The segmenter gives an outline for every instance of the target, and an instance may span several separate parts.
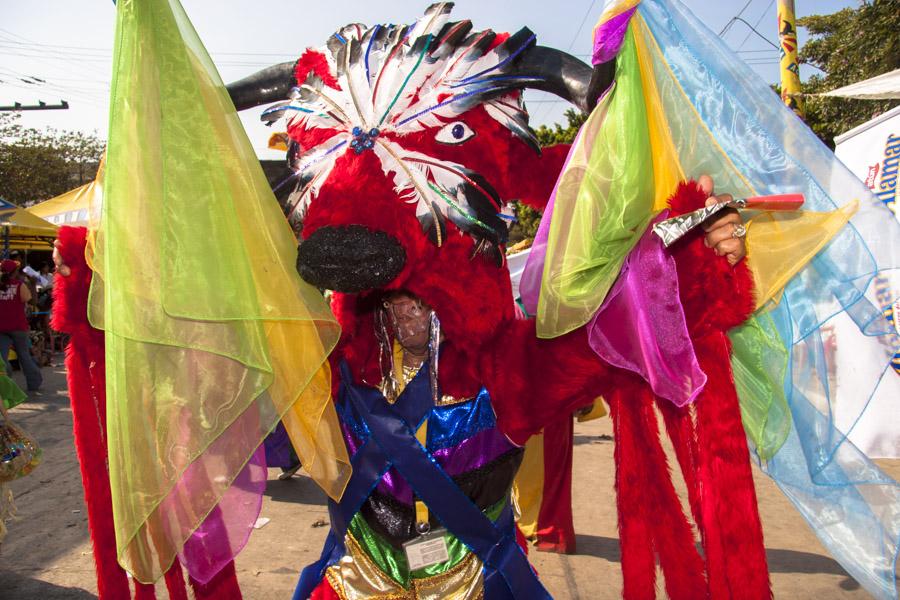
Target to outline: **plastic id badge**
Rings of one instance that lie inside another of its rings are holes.
[[[447,544],[445,539],[446,529],[440,528],[403,544],[410,571],[413,571],[449,560]]]

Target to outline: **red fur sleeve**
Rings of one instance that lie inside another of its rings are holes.
[[[744,322],[754,310],[754,290],[752,277],[744,260],[733,267],[724,259],[703,244],[704,230],[697,228],[671,247],[677,267],[680,294],[691,336],[695,339],[714,331],[726,331]],[[682,214],[704,206],[707,196],[694,180],[681,183],[669,201],[673,215]]]

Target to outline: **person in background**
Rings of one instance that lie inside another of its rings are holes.
[[[51,289],[53,285],[53,275],[50,264],[44,261],[41,266],[39,271],[39,275],[41,279],[41,284],[44,289],[47,290]]]
[[[32,298],[31,290],[18,276],[20,264],[12,259],[0,260],[0,350],[8,373],[12,373],[8,358],[10,347],[14,347],[24,374],[28,391],[38,391],[42,383],[42,375],[40,369],[32,358],[29,347],[29,327],[25,313],[25,306]]]
[[[9,259],[19,263],[21,269],[19,274],[21,279],[25,280],[27,282],[36,285],[38,280],[38,272],[31,267],[24,259],[21,253],[17,250],[11,250],[8,255]]]

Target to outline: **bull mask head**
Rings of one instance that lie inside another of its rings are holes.
[[[507,234],[502,193],[511,187],[502,182],[510,165],[528,176],[527,165],[490,163],[488,146],[467,154],[461,150],[482,129],[511,132],[506,137],[540,152],[522,102],[521,89],[532,88],[553,93],[586,112],[612,80],[613,64],[598,65],[594,70],[567,53],[536,45],[534,33],[525,28],[509,36],[474,30],[470,21],[449,22],[450,2],[431,6],[414,25],[348,25],[333,35],[324,49],[307,51],[298,62],[275,65],[227,87],[238,111],[279,100],[262,114],[269,123],[285,117],[291,141],[288,160],[294,174],[294,190],[285,203],[286,214],[298,232],[303,225],[297,265],[302,278],[317,286],[344,292],[357,292],[389,285],[406,266],[414,240],[403,238],[409,226],[388,232],[366,220],[365,210],[340,205],[351,195],[357,203],[391,195],[394,201],[381,207],[398,220],[415,218],[430,243],[438,247],[459,235],[471,237],[472,257],[480,254],[501,267]],[[329,219],[316,219],[317,203],[331,205]],[[337,190],[330,176],[337,168],[345,174]]]

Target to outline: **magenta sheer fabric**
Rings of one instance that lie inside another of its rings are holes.
[[[207,583],[225,566],[236,557],[246,544],[261,510],[262,498],[267,478],[267,467],[264,446],[260,445],[224,494],[217,505],[187,541],[179,553],[179,559],[194,579],[203,584]],[[185,478],[178,484],[184,486]]]
[[[632,14],[637,10],[636,6],[612,18],[599,25],[594,33],[594,43],[592,53],[592,64],[597,65],[615,59],[622,45]]]
[[[666,252],[661,241],[648,227],[641,239],[627,257],[619,277],[596,314],[587,325],[590,346],[608,364],[637,373],[647,381],[656,395],[681,406],[693,401],[706,383],[706,376],[700,368],[689,336],[684,313],[680,300],[675,260]],[[655,221],[665,218],[666,210]]]
[[[688,332],[683,309],[680,302],[676,267],[673,259],[649,227],[640,241],[627,256],[619,277],[596,314],[587,325],[590,345],[597,355],[610,365],[637,373],[648,382],[656,395],[681,406],[693,401],[706,383],[706,376],[700,368]],[[537,308],[549,225],[553,210],[554,190],[539,227],[520,285],[521,299],[527,311],[533,314]],[[662,220],[668,214],[665,210],[654,221]]]

